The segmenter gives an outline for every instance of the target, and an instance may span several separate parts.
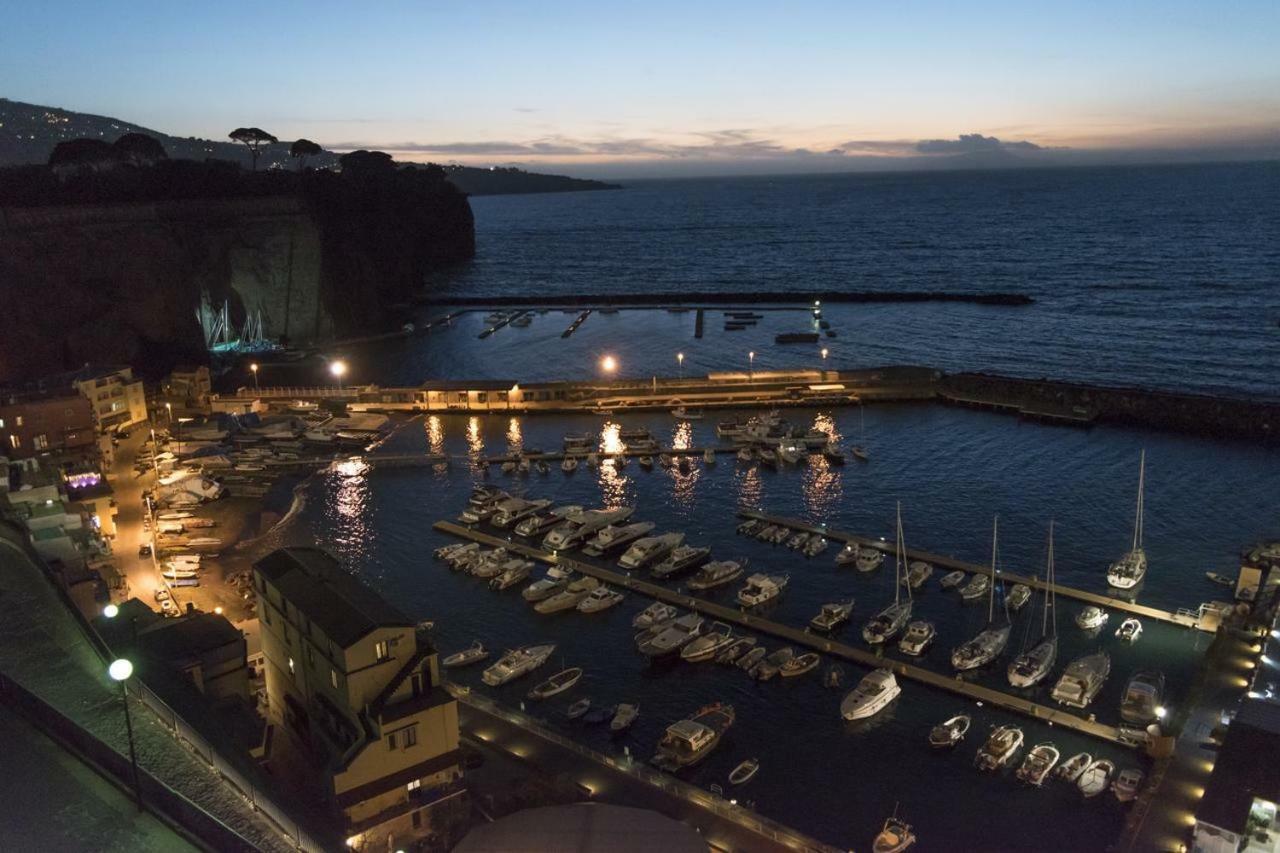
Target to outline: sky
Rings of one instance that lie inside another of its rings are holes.
[[[378,148],[405,159],[478,165],[523,165],[588,176],[852,170],[963,161],[1073,162],[1280,157],[1280,0],[1162,0],[964,3],[929,0],[818,2],[525,2],[243,2],[0,0],[0,97],[117,117],[175,135],[220,138],[237,125],[260,126],[284,140],[305,136],[333,149]]]

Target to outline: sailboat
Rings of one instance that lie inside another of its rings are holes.
[[[1053,544],[1053,521],[1050,522],[1046,568],[1046,583],[1044,595],[1041,638],[1032,648],[1024,650],[1009,666],[1007,674],[1010,685],[1021,688],[1030,687],[1041,681],[1053,667],[1057,654],[1056,609],[1054,597],[1055,574]]]
[[[1131,549],[1112,565],[1107,574],[1108,584],[1117,589],[1126,590],[1134,588],[1143,578],[1147,569],[1147,558],[1143,545],[1145,464],[1145,449],[1140,456],[1140,472],[1136,506],[1134,530]]]
[[[894,587],[895,595],[894,602],[875,615],[866,625],[863,630],[863,639],[870,644],[878,644],[886,642],[901,631],[911,617],[913,600],[911,588],[901,583],[906,557],[906,550],[901,518],[900,501],[897,507],[897,522]],[[902,592],[905,586],[907,599],[902,600]]]
[[[975,669],[988,663],[1001,654],[1007,645],[1012,626],[1006,607],[1005,618],[1002,624],[997,624],[994,615],[995,582],[989,585],[989,613],[987,626],[976,637],[953,650],[951,661],[954,668],[960,672]],[[992,578],[998,579],[997,557],[998,553],[998,516],[996,516],[993,525],[992,564]]]
[[[863,443],[864,439],[864,412],[863,407],[860,403],[859,408],[860,421],[859,430],[859,444],[853,446],[850,451],[853,456],[861,461],[869,461],[869,455]]]

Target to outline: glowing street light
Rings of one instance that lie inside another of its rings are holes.
[[[105,606],[102,612],[103,616],[110,619],[116,617],[119,612],[118,606],[112,603]]]
[[[611,355],[606,355],[601,359],[600,366],[605,373],[615,373],[618,367],[618,363],[615,357]]]
[[[113,661],[108,668],[109,677],[119,684],[127,730],[135,800],[136,806],[139,812],[143,811],[141,796],[135,746],[125,683],[133,673],[133,665],[128,659],[120,658]]]
[[[342,390],[342,379],[347,371],[347,366],[345,362],[340,360],[336,360],[330,363],[330,371],[337,381],[338,389]]]
[[[170,402],[166,402],[165,405],[167,412],[167,421],[171,426],[173,421],[172,410],[172,405]]]
[[[683,378],[683,365],[685,357],[683,352],[677,352],[677,361],[679,366],[680,372],[680,377]]]
[[[753,377],[753,367],[755,354],[754,351],[750,351],[748,355],[749,355],[749,376]]]
[[[258,363],[251,363],[249,366],[254,378],[255,388],[255,392],[260,390],[258,375],[259,367]]]

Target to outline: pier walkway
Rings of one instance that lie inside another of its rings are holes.
[[[714,619],[773,636],[828,655],[871,668],[890,668],[897,675],[973,700],[979,701],[1115,743],[1132,746],[1118,728],[1081,717],[955,677],[941,674],[797,628],[752,615],[733,608],[688,595],[589,563],[489,534],[453,522],[439,521],[434,526],[437,530],[494,547],[503,547],[510,551],[546,563],[564,566],[617,587],[631,590],[660,601],[701,613]]]
[[[1172,612],[1139,604],[1122,599],[1054,584],[1055,594],[1140,617],[1196,629],[1212,633],[1217,630],[1219,620],[1216,611],[1186,611]],[[773,516],[756,511],[743,509],[738,512],[740,517],[751,518],[799,531],[818,533],[829,539],[878,549],[893,557],[894,545],[885,541],[830,529],[821,525],[812,525],[797,519]],[[959,559],[917,549],[907,548],[906,559],[924,561],[945,569],[992,575],[992,569],[986,565],[970,563]],[[1035,590],[1043,590],[1048,584],[1035,578],[1006,571],[1000,571],[1001,580],[1012,583],[1023,583]]]

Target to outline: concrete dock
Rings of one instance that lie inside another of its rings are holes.
[[[544,563],[563,566],[621,589],[626,589],[675,606],[699,612],[714,619],[782,639],[830,656],[871,668],[891,668],[896,675],[957,695],[967,700],[982,702],[1114,743],[1131,746],[1118,728],[1081,717],[1066,711],[1043,705],[993,689],[882,656],[876,653],[693,596],[679,593],[667,588],[561,554],[553,553],[452,522],[439,521],[434,526],[437,530],[493,547],[503,547],[510,551]]]

